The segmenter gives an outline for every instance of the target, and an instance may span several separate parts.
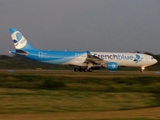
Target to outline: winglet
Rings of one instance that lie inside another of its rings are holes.
[[[87,55],[93,55],[89,52],[91,51],[86,51],[87,53]]]

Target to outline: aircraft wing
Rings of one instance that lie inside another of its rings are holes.
[[[93,55],[88,51],[87,52],[87,57],[85,63],[91,63],[104,66],[105,64],[106,66],[106,62],[108,62],[98,57]]]

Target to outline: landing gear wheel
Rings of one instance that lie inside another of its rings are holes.
[[[88,72],[88,71],[87,67],[85,70],[84,68],[84,72]]]
[[[93,69],[91,68],[87,71],[92,72],[93,72]]]
[[[93,72],[93,69],[91,68],[89,69],[85,68],[87,69],[79,68],[74,68],[74,72]]]
[[[78,68],[74,68],[74,71],[77,72],[80,70]]]
[[[141,72],[143,73],[143,70],[141,68],[140,71]]]
[[[83,72],[83,69],[81,68],[78,69],[79,72]]]

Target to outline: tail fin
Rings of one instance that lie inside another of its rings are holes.
[[[11,37],[13,41],[14,45],[17,50],[24,50],[31,49],[29,50],[33,50],[37,49],[33,47],[24,37],[17,29],[13,28],[9,28],[9,31],[11,35]]]

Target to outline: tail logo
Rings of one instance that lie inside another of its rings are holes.
[[[14,45],[17,46],[18,45],[18,41],[17,40],[13,40]]]
[[[19,31],[15,31],[11,36],[12,36],[13,42],[16,48],[17,49],[21,49],[26,46],[27,42],[27,41]]]
[[[137,54],[136,53],[136,58],[134,60],[135,63],[141,62],[143,58],[141,58],[141,56]]]
[[[16,35],[17,40],[20,41],[22,38],[22,34],[18,33]]]

